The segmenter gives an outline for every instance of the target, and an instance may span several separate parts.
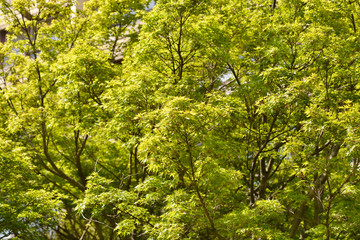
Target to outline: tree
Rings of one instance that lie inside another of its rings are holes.
[[[300,1],[243,1],[159,0],[152,11],[144,12],[147,2],[112,0],[101,2],[93,0],[86,3],[84,11],[72,11],[70,2],[20,1],[9,4],[3,0],[1,10],[8,19],[13,40],[1,46],[2,65],[1,128],[0,137],[5,143],[0,149],[1,168],[10,172],[1,178],[2,203],[0,214],[1,232],[14,234],[20,238],[95,239],[324,239],[354,239],[358,237],[359,178],[358,133],[359,106],[358,87],[358,2]],[[15,186],[21,173],[22,185]],[[10,224],[4,225],[2,219],[9,219]],[[18,195],[24,196],[21,202],[16,201]],[[30,11],[35,5],[40,11]]]
[[[102,95],[107,86],[107,82],[119,73],[119,66],[114,65],[109,59],[113,60],[113,56],[121,50],[116,42],[121,38],[125,38],[127,33],[126,26],[135,24],[140,15],[132,12],[145,8],[143,4],[124,1],[118,4],[110,2],[101,5],[100,10],[105,9],[118,17],[125,16],[120,26],[115,26],[110,22],[106,24],[95,10],[100,4],[95,1],[88,2],[88,10],[75,12],[71,8],[73,1],[14,1],[10,4],[6,1],[1,1],[1,11],[6,17],[9,24],[9,40],[1,48],[3,52],[2,69],[2,116],[2,136],[5,141],[13,141],[13,148],[6,146],[0,151],[4,153],[4,159],[14,158],[11,162],[2,161],[3,168],[13,168],[11,164],[22,155],[10,157],[14,151],[24,155],[29,168],[26,174],[35,175],[37,189],[48,192],[40,193],[58,196],[62,201],[62,205],[55,204],[50,195],[45,198],[50,203],[45,203],[43,208],[27,211],[42,216],[49,209],[48,204],[59,214],[54,214],[58,223],[54,229],[57,233],[57,238],[70,239],[102,239],[111,232],[99,224],[99,219],[87,220],[94,218],[84,213],[80,216],[75,213],[76,200],[83,198],[88,179],[98,162],[97,143],[104,140],[97,133],[108,117],[102,106]],[[108,44],[112,44],[111,52],[99,48]],[[29,190],[29,199],[23,199],[31,206],[33,194]],[[26,225],[38,224],[25,216]],[[95,30],[99,34],[107,34],[105,39],[92,34]],[[33,237],[21,232],[23,238],[35,239]],[[34,177],[24,187],[18,195],[23,193]],[[16,230],[5,228],[4,231],[10,231],[17,236]],[[11,194],[4,196],[5,202],[9,201]],[[114,35],[115,39],[112,43],[107,39]],[[114,175],[115,170],[108,167],[108,171]],[[105,165],[106,159],[98,163],[101,166]],[[102,21],[101,27],[92,23]],[[5,186],[10,184],[4,179]],[[8,219],[8,214],[1,218]],[[87,226],[86,222],[91,223],[91,227]],[[114,158],[109,163],[113,164]]]

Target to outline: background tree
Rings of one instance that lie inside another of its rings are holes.
[[[120,0],[88,1],[83,11],[72,11],[70,2],[19,1],[2,1],[0,9],[10,24],[11,40],[1,45],[2,81],[0,137],[4,143],[0,149],[2,175],[0,179],[1,193],[0,228],[3,233],[31,239],[187,239],[324,239],[354,239],[358,237],[359,178],[358,133],[359,106],[358,87],[358,2],[300,1],[243,1],[159,0],[152,11],[144,12],[147,2]]]

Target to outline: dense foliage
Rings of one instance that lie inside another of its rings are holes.
[[[0,0],[0,13],[8,23],[8,41],[0,46],[0,239],[9,236],[19,239],[139,239],[360,239],[360,131],[359,39],[360,1],[298,0],[206,0],[158,0],[152,11],[145,10],[150,0],[89,0],[82,10],[74,11],[73,0],[43,0]]]

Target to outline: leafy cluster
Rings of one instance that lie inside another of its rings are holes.
[[[88,0],[82,10],[75,10],[73,0],[0,0],[0,14],[7,23],[7,40],[0,48],[0,238],[29,239],[221,239],[360,239],[360,133],[359,36],[360,1],[296,0],[239,0],[160,0],[151,2],[146,0]],[[154,9],[147,11],[147,6],[155,3]]]

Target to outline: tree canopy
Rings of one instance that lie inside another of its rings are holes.
[[[10,236],[15,239],[90,239],[97,240],[130,239],[360,239],[360,85],[358,81],[360,40],[358,28],[360,21],[360,1],[296,0],[206,0],[158,0],[151,11],[147,10],[151,0],[88,0],[82,10],[75,10],[73,0],[0,0],[0,16],[8,23],[7,40],[0,48],[0,239]]]

